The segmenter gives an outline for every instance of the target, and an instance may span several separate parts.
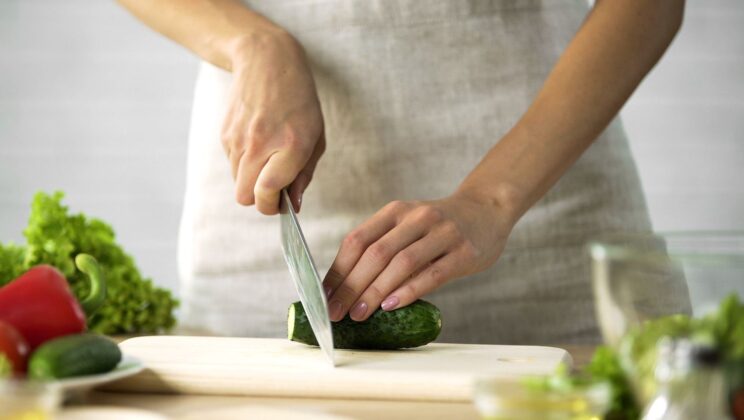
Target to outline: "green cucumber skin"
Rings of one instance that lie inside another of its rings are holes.
[[[408,306],[391,311],[384,311],[379,309],[365,321],[361,322],[353,321],[348,315],[340,321],[332,323],[334,348],[341,349],[363,349],[386,350],[417,347],[425,345],[435,340],[441,331],[441,311],[434,305],[421,299]],[[294,328],[291,340],[310,345],[318,345],[301,302],[296,302],[291,305],[295,308]]]
[[[103,336],[97,334],[85,333],[65,336],[51,340],[41,345],[31,356],[28,366],[28,377],[33,379],[50,380],[108,372],[114,369],[121,360],[122,355],[118,345]]]

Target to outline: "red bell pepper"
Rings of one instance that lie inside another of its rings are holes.
[[[95,259],[88,254],[79,254],[75,260],[78,269],[89,276],[91,283],[89,296],[79,303],[73,294],[66,279],[58,269],[49,265],[40,265],[33,267],[19,277],[0,289],[0,319],[15,327],[26,340],[32,350],[47,340],[64,335],[83,332],[87,329],[86,314],[90,316],[105,301],[106,289],[105,282]]]
[[[23,373],[26,369],[26,363],[29,352],[29,345],[20,333],[11,325],[4,321],[0,321],[0,358],[5,358],[5,362],[9,364],[9,368],[12,373],[17,374]],[[9,372],[0,372],[0,374],[11,373]]]

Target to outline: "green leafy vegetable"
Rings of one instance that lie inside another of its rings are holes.
[[[609,385],[610,397],[608,412],[604,415],[606,419],[616,420],[637,419],[640,414],[639,408],[631,391],[631,387],[615,353],[609,347],[601,346],[597,348],[589,364],[580,372],[573,375],[565,365],[561,364],[553,375],[542,378],[532,378],[525,384],[534,391],[567,393],[576,390],[585,389],[598,383],[605,383]]]
[[[114,230],[103,221],[80,214],[69,214],[68,208],[61,203],[63,193],[57,192],[53,194],[37,193],[34,198],[28,225],[24,232],[27,242],[25,248],[12,245],[0,245],[0,285],[7,283],[32,266],[43,263],[52,265],[63,271],[78,299],[86,296],[88,285],[84,274],[75,269],[74,258],[78,253],[86,253],[95,256],[106,275],[109,296],[106,303],[89,319],[89,329],[103,334],[132,333],[155,333],[175,326],[173,311],[178,304],[169,291],[155,287],[150,279],[142,276],[132,257],[124,251],[116,241]]]
[[[21,275],[26,269],[25,261],[26,251],[23,247],[10,243],[4,245],[0,242],[0,285],[3,285]]]
[[[641,401],[648,401],[656,392],[655,374],[654,374],[657,358],[656,346],[660,339],[664,337],[678,338],[691,336],[693,332],[693,319],[686,315],[677,314],[648,321],[628,332],[621,341],[619,352],[619,360],[625,371],[634,381],[636,392]]]
[[[721,301],[717,311],[703,318],[692,318],[686,315],[673,315],[648,321],[633,329],[624,336],[617,352],[607,347],[602,346],[597,349],[592,359],[582,372],[571,375],[564,366],[551,376],[528,384],[534,389],[567,391],[603,381],[611,385],[611,408],[604,418],[616,420],[638,419],[643,401],[647,401],[656,393],[656,385],[654,375],[657,354],[656,347],[659,340],[664,337],[688,337],[694,341],[713,345],[721,351],[735,376],[744,370],[744,305],[735,293]],[[741,378],[731,382],[734,386],[741,386]]]
[[[586,376],[594,381],[605,380],[610,384],[611,392],[611,399],[609,411],[605,416],[606,419],[636,419],[640,417],[640,410],[632,392],[628,379],[620,364],[620,362],[615,352],[605,346],[600,346],[594,354],[591,361],[586,367],[584,371]]]
[[[705,333],[710,333],[715,341],[723,351],[726,358],[730,360],[744,360],[744,302],[740,302],[736,295],[732,294],[722,301],[716,314],[711,315],[702,321],[702,327]]]
[[[620,359],[626,372],[634,378],[638,397],[643,401],[648,401],[656,392],[654,373],[657,355],[656,346],[660,339],[664,337],[678,338],[687,337],[698,343],[709,344],[719,349],[728,361],[744,359],[744,305],[734,293],[721,301],[717,311],[702,318],[692,318],[686,315],[673,315],[648,321],[628,333],[622,340],[620,347]]]

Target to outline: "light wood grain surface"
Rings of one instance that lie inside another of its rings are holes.
[[[245,418],[265,419],[336,419],[387,420],[421,418],[434,419],[477,419],[478,415],[474,405],[470,402],[443,402],[389,401],[354,399],[292,398],[276,398],[241,396],[149,394],[94,391],[84,400],[76,402],[63,410],[62,420],[79,420],[88,415],[105,419],[109,411],[100,410],[123,410],[122,414],[127,414],[127,410],[145,410],[151,414],[178,420],[186,420],[199,418],[213,420]],[[588,361],[596,347],[580,345],[555,345],[569,351],[574,361],[574,368],[582,368]]]
[[[478,419],[477,411],[470,402],[461,403],[333,399],[281,398],[265,398],[241,396],[164,395],[150,394],[113,393],[97,391],[89,395],[87,401],[71,406],[68,410],[80,407],[94,408],[103,407],[115,407],[144,409],[176,420],[195,419],[207,419],[212,420],[254,418],[289,419],[337,419],[386,420],[423,418],[430,419]]]
[[[419,348],[391,351],[336,350],[337,367],[333,367],[318,348],[280,339],[257,338],[169,336],[134,337],[119,344],[122,351],[129,356],[140,359],[147,366],[144,372],[117,382],[112,386],[117,390],[143,392],[169,392],[185,394],[233,395],[394,400],[470,401],[475,380],[481,377],[496,377],[519,380],[527,376],[545,375],[553,372],[560,363],[572,363],[566,350],[553,347],[433,343]]]

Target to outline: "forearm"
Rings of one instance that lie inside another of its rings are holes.
[[[150,27],[194,52],[205,60],[228,71],[232,70],[236,51],[257,40],[265,33],[282,33],[283,30],[264,17],[250,10],[237,0],[116,0]]]
[[[598,3],[554,67],[534,101],[520,120],[486,156],[462,184],[460,191],[474,193],[508,212],[515,221],[530,207],[545,194],[606,127],[638,85],[659,59],[671,42],[681,23],[684,6],[684,0],[638,1],[603,1]]]

